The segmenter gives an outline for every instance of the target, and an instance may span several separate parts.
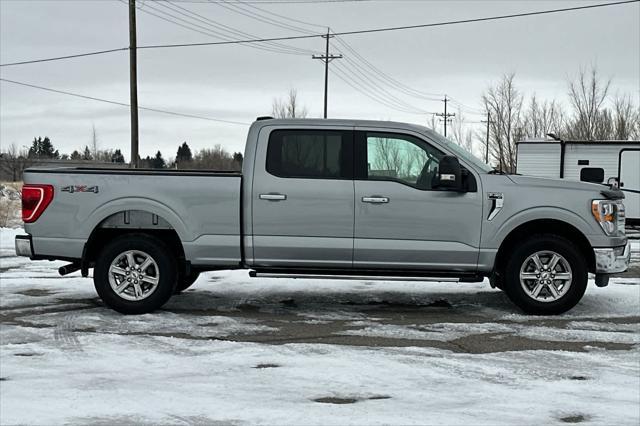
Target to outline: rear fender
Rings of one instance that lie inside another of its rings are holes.
[[[113,200],[95,209],[83,223],[83,234],[89,236],[104,221],[111,216],[124,211],[133,210],[137,210],[156,215],[163,219],[175,230],[181,241],[193,241],[196,237],[189,230],[185,222],[169,207],[150,199],[129,197]]]

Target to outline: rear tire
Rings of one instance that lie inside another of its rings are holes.
[[[169,299],[173,293],[176,286],[177,274],[176,261],[171,251],[164,242],[157,238],[146,234],[127,234],[119,237],[107,244],[98,256],[94,271],[94,285],[99,296],[107,306],[123,314],[142,314],[151,312],[163,306]]]
[[[588,267],[584,256],[578,248],[568,239],[555,235],[543,234],[534,236],[516,246],[507,262],[504,272],[504,290],[511,301],[528,314],[541,315],[555,315],[563,313],[571,309],[580,301],[586,290],[588,278]]]
[[[178,282],[175,290],[174,294],[178,294],[184,291],[193,285],[200,275],[200,272],[192,272],[188,275],[179,274]]]

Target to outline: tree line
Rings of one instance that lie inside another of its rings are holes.
[[[36,136],[28,147],[18,148],[16,144],[12,144],[1,155],[3,167],[10,173],[13,182],[20,180],[23,170],[43,160],[56,160],[62,163],[66,161],[74,161],[104,163],[124,164],[126,160],[120,149],[100,149],[96,139],[95,127],[92,133],[92,143],[79,150],[75,150],[68,154],[61,154],[48,136]],[[175,158],[165,159],[162,153],[158,150],[154,156],[148,156],[139,159],[140,168],[165,169],[212,169],[226,171],[241,170],[243,155],[239,152],[230,153],[217,143],[212,149],[204,148],[193,153],[187,142],[183,142],[178,147]]]
[[[528,97],[517,87],[515,73],[504,74],[499,81],[489,86],[482,95],[481,102],[484,113],[489,119],[489,137],[488,146],[490,163],[507,172],[516,172],[516,143],[524,139],[542,139],[550,137],[566,140],[590,141],[629,140],[640,140],[640,105],[635,103],[632,95],[618,92],[612,94],[612,78],[602,78],[596,67],[580,69],[575,77],[567,81],[567,98],[565,102],[554,99],[541,99],[534,93]],[[465,145],[457,138],[461,137],[467,140],[472,137],[468,131],[453,138],[458,144]],[[487,136],[481,132],[474,135],[485,146]]]

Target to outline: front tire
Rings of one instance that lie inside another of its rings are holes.
[[[176,260],[164,242],[157,238],[144,234],[130,234],[118,237],[106,245],[98,257],[94,271],[94,284],[98,294],[106,305],[122,314],[142,314],[151,312],[163,306],[169,299],[173,293],[176,286],[177,274]]]
[[[572,242],[561,236],[543,234],[531,237],[516,247],[506,264],[504,289],[510,300],[528,314],[541,315],[555,315],[563,313],[574,307],[580,300],[585,292],[588,279],[588,267],[583,254]]]

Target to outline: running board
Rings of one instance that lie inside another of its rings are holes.
[[[357,273],[362,271],[352,273],[316,272],[310,272],[293,271],[289,272],[281,270],[276,271],[266,270],[252,270],[248,273],[250,277],[269,278],[311,279],[357,280],[396,281],[428,281],[451,282],[483,282],[483,277],[476,275],[460,275],[456,276],[449,274],[424,275],[418,274],[403,274],[393,273],[381,275],[379,271],[368,271],[364,273]]]

